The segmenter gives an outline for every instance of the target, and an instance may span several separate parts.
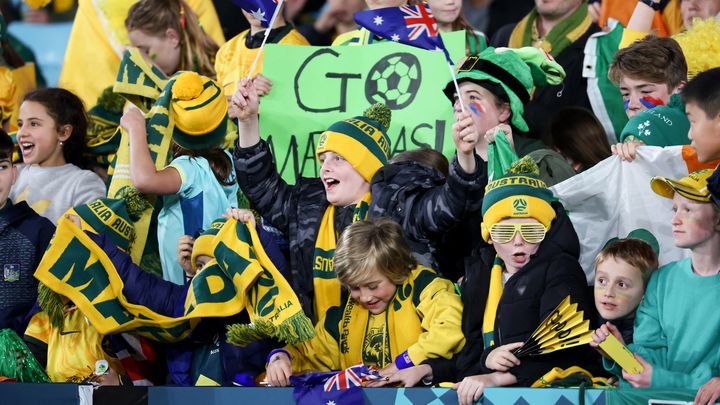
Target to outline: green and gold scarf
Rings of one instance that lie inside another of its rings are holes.
[[[332,307],[340,306],[341,287],[337,279],[333,264],[333,257],[339,235],[334,226],[335,206],[330,204],[326,209],[321,222],[315,247],[313,265],[314,306],[315,322],[322,318],[326,311]],[[353,222],[365,220],[372,195],[368,192],[356,205],[353,214]]]
[[[421,320],[416,311],[416,306],[423,288],[438,276],[432,269],[421,266],[417,266],[405,282],[397,287],[395,295],[389,303],[385,313],[375,316],[385,316],[386,339],[381,345],[377,345],[378,349],[382,348],[382,353],[377,353],[376,358],[381,359],[390,359],[390,362],[418,341],[419,336],[424,332],[422,327]],[[349,298],[344,310],[340,326],[340,337],[339,344],[342,369],[362,362],[363,348],[368,330],[370,312],[359,303]],[[422,280],[421,285],[416,285],[418,280]]]
[[[482,327],[484,347],[488,347],[494,344],[494,326],[497,313],[497,310],[503,290],[502,274],[504,265],[501,259],[496,256],[491,272],[488,296],[486,301],[483,319],[483,323]]]
[[[147,140],[151,155],[157,169],[163,169],[169,162],[169,158],[173,127],[168,111],[171,95],[170,91],[163,93],[163,89],[169,80],[159,69],[145,60],[137,48],[128,48],[123,57],[113,91],[120,94],[143,111],[153,118],[147,120]],[[136,239],[130,252],[132,259],[144,270],[157,275],[162,275],[155,228],[151,224],[159,211],[160,207],[155,207],[157,200],[155,196],[145,196],[148,202],[148,207],[134,224],[136,235]],[[108,198],[120,198],[137,192],[130,178],[129,135],[119,127],[121,134],[119,147],[108,171],[109,177]]]
[[[556,57],[571,44],[580,38],[591,26],[592,20],[588,12],[587,2],[583,1],[576,11],[556,25],[542,40],[540,48],[554,57]],[[533,41],[533,30],[536,30],[536,23],[538,15],[537,9],[535,8],[518,23],[512,32],[509,42],[509,48],[519,48],[527,46],[534,46]]]
[[[298,343],[314,336],[312,322],[303,313],[297,297],[264,251],[254,228],[231,219],[227,221],[215,238],[217,243],[215,254],[217,259],[212,260],[193,278],[180,316],[172,317],[160,314],[145,306],[129,302],[123,293],[124,283],[112,259],[86,233],[69,221],[62,221],[35,274],[37,278],[51,290],[73,302],[101,335],[130,331],[157,341],[168,342],[178,341],[188,336],[202,317],[229,317],[246,309],[252,323],[248,325],[233,325],[228,332],[228,340],[236,344],[244,344],[261,337],[275,337],[291,344]]]

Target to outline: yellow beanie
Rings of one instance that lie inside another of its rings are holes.
[[[364,116],[359,116],[334,123],[321,135],[316,148],[316,155],[319,159],[320,154],[327,151],[331,151],[340,155],[350,163],[353,167],[366,181],[370,182],[375,173],[388,162],[390,155],[390,142],[386,132],[391,120],[391,110],[383,104],[377,103],[366,110]]]
[[[167,84],[172,87],[172,99],[170,105],[170,112],[175,124],[173,139],[177,144],[186,149],[205,149],[220,145],[225,137],[227,125],[227,115],[228,103],[220,88],[216,82],[195,72],[182,72],[177,74],[176,78]]]
[[[217,244],[214,240],[215,237],[226,221],[224,218],[218,218],[212,222],[209,228],[202,234],[195,239],[191,256],[191,265],[194,271],[197,269],[196,262],[197,258],[202,255],[214,257],[214,251]]]
[[[557,215],[552,205],[553,195],[544,182],[538,176],[539,171],[534,161],[528,157],[524,157],[513,164],[509,169],[509,173],[489,183],[486,187],[482,207],[483,222],[481,224],[481,236],[487,242],[490,237],[489,231],[491,226],[506,218],[534,218],[549,229],[553,220]]]

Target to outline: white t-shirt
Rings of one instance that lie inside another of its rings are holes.
[[[24,201],[39,214],[47,218],[55,224],[64,212],[72,207],[90,202],[106,196],[106,188],[104,183],[98,175],[91,171],[82,169],[72,164],[66,164],[62,166],[46,167],[41,167],[37,165],[21,165],[17,166],[19,171],[16,182],[13,186],[9,196],[13,203]]]

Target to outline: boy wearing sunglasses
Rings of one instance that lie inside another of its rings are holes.
[[[584,273],[578,261],[579,253],[578,238],[561,204],[553,201],[553,196],[539,176],[537,167],[531,159],[526,157],[515,163],[508,174],[488,183],[482,209],[483,221],[481,227],[482,237],[491,245],[469,261],[461,287],[464,307],[470,309],[463,312],[463,331],[467,339],[465,348],[450,362],[432,360],[425,362],[433,367],[433,382],[460,381],[456,386],[461,404],[469,404],[478,400],[484,387],[502,385],[528,386],[554,367],[566,368],[575,365],[595,371],[598,357],[588,346],[576,347],[548,354],[518,358],[513,353],[568,294],[589,319],[593,319],[594,309]]]

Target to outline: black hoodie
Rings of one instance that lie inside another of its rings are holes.
[[[466,273],[461,286],[464,308],[462,326],[466,339],[466,347],[451,361],[428,362],[433,368],[433,378],[435,382],[462,380],[466,376],[494,372],[484,366],[489,353],[498,346],[526,341],[532,333],[566,296],[570,295],[572,302],[578,304],[578,310],[585,310],[585,319],[596,320],[595,308],[587,286],[585,274],[578,262],[580,247],[577,235],[561,204],[552,203],[557,215],[553,221],[546,237],[528,263],[508,280],[504,287],[497,311],[494,332],[495,345],[484,349],[482,335],[482,323],[489,286],[491,270],[496,253],[492,246],[487,247],[466,261]],[[517,378],[519,386],[528,386],[554,367],[567,368],[574,365],[582,367],[591,372],[598,372],[598,356],[588,345],[584,345],[539,356],[528,356],[520,358],[520,365],[508,370]]]

